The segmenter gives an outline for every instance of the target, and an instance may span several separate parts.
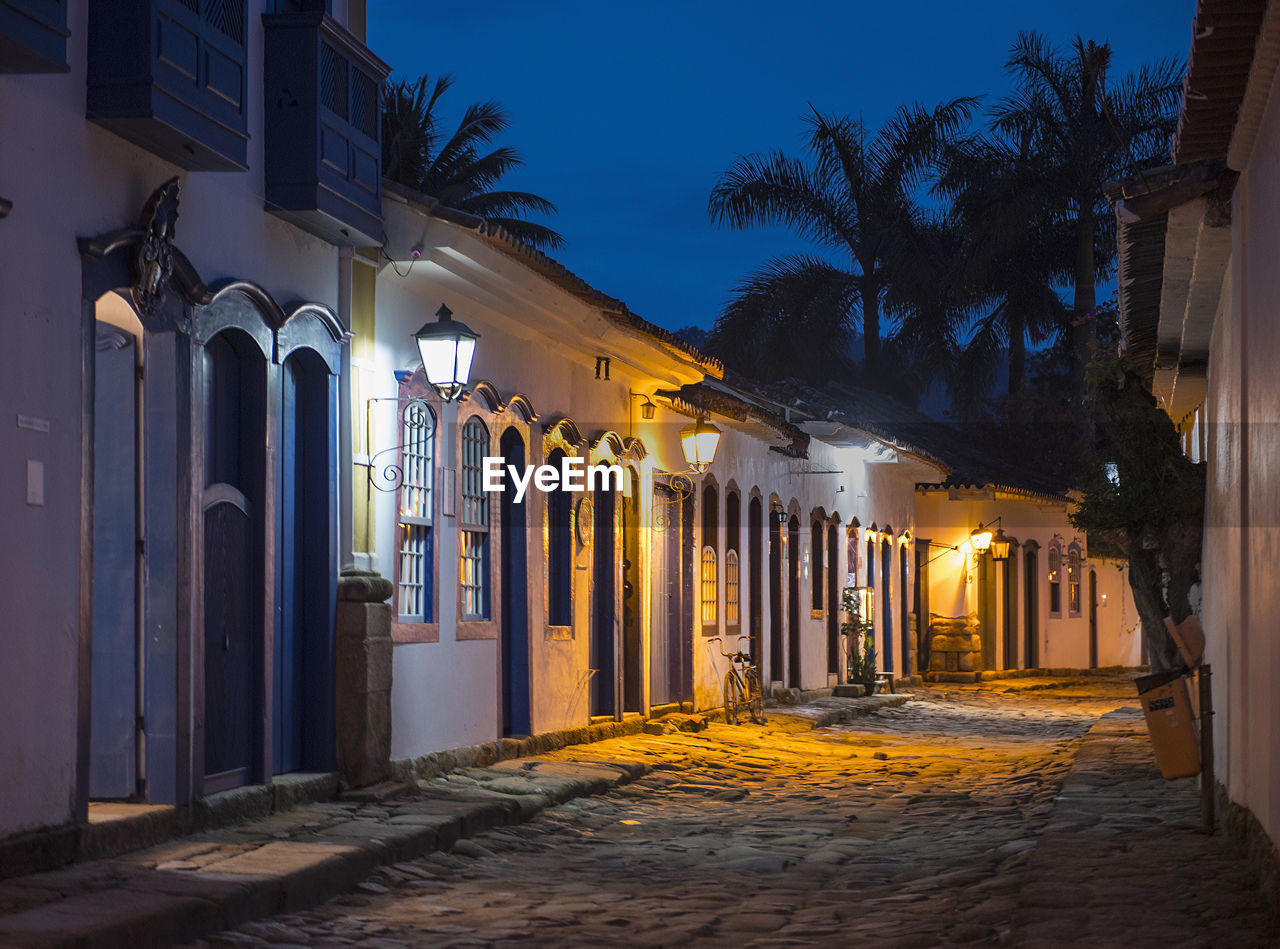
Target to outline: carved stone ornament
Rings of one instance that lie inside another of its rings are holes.
[[[135,304],[142,315],[149,318],[155,316],[167,290],[174,267],[173,244],[178,214],[179,182],[177,177],[172,177],[152,193],[140,216],[138,225],[144,236],[136,250],[134,259],[135,281],[132,290]]]

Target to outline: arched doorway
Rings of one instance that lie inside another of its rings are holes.
[[[328,458],[334,450],[328,422],[331,410],[330,373],[316,352],[301,348],[288,355],[282,366],[281,428],[279,447],[281,470],[279,507],[280,527],[277,571],[279,622],[274,639],[273,662],[273,771],[279,773],[300,770],[326,770],[332,767],[334,714],[332,621],[330,588],[333,576]]]
[[[792,688],[800,688],[801,684],[801,603],[799,557],[800,549],[800,519],[793,513],[788,522],[787,542],[788,546],[788,619],[787,678],[788,686]]]
[[[639,562],[640,554],[640,485],[638,472],[629,466],[626,470],[626,491],[621,501],[623,544],[623,614],[622,643],[623,667],[623,710],[629,712],[640,712],[643,706],[642,693],[642,659]]]
[[[882,640],[884,648],[882,669],[887,672],[893,672],[895,668],[894,657],[894,633],[892,587],[893,564],[892,547],[889,537],[892,533],[891,528],[886,528],[886,536],[882,539],[880,552],[882,612],[884,634]]]
[[[1090,668],[1097,668],[1099,663],[1098,650],[1098,606],[1096,573],[1091,567],[1089,577],[1089,622]]]
[[[221,331],[204,345],[203,360],[205,403],[203,501],[203,611],[204,705],[203,734],[204,794],[245,784],[261,777],[255,764],[259,749],[256,722],[259,718],[262,633],[263,505],[265,490],[265,429],[266,379],[264,358],[254,339],[235,329]]]
[[[94,798],[129,798],[140,792],[138,745],[140,646],[144,643],[138,598],[139,562],[139,455],[141,434],[138,427],[140,339],[124,329],[102,321],[96,322],[94,392],[93,581],[91,727],[89,795]],[[118,296],[113,300],[99,301],[98,308],[128,308]]]
[[[906,543],[901,543],[898,550],[899,570],[898,584],[900,640],[900,653],[903,677],[910,676],[913,672],[911,661],[910,622],[908,592],[908,553]]]
[[[606,487],[593,492],[593,506],[592,547],[593,551],[592,624],[589,645],[589,666],[593,671],[591,683],[591,716],[614,716],[617,706],[617,634],[615,597],[618,562],[615,546],[615,494]]]
[[[516,499],[516,491],[502,491],[500,495],[501,541],[501,579],[502,723],[504,736],[530,734],[530,709],[526,498]],[[500,440],[500,448],[505,464],[523,470],[525,463],[525,441],[516,428],[507,428]]]
[[[750,500],[748,508],[748,581],[750,654],[758,666],[762,661],[761,641],[763,618],[762,604],[763,596],[763,505],[760,497],[754,495]]]
[[[827,591],[826,604],[828,675],[839,675],[841,671],[840,666],[840,581],[838,567],[839,545],[838,529],[834,523],[827,526],[827,546],[826,569]]]
[[[783,600],[782,523],[785,515],[779,510],[770,512],[769,521],[769,572],[770,594],[770,656],[769,681],[780,683],[784,681],[783,616]]]
[[[1025,551],[1023,559],[1024,575],[1024,660],[1026,668],[1038,668],[1040,664],[1039,650],[1038,563],[1037,549],[1029,546]]]

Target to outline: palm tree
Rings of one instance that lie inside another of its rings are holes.
[[[829,300],[841,297],[840,286],[849,288],[847,318],[853,324],[853,309],[857,310],[867,366],[878,367],[881,356],[881,310],[893,283],[906,279],[914,264],[910,238],[922,219],[914,194],[944,143],[966,123],[977,100],[959,97],[930,111],[919,106],[903,108],[870,139],[861,121],[822,115],[810,106],[812,115],[805,117],[811,163],[778,152],[738,157],[723,174],[709,197],[708,210],[711,221],[740,230],[755,225],[781,224],[823,248],[840,251],[847,259],[839,266],[809,257],[790,257],[771,262],[746,284],[770,277],[775,282],[809,285],[828,278],[839,284],[825,294]]]
[[[507,173],[525,164],[513,146],[491,147],[494,138],[510,126],[506,110],[493,100],[469,105],[456,129],[447,138],[436,111],[440,99],[455,81],[448,73],[432,81],[425,75],[416,80],[391,83],[386,87],[383,117],[383,174],[390,179],[438,199],[443,205],[475,215],[539,249],[563,247],[563,237],[550,228],[524,219],[527,214],[555,215],[556,206],[542,197],[525,192],[493,190]]]
[[[978,135],[963,139],[945,148],[935,192],[950,200],[948,221],[958,246],[947,257],[957,263],[946,279],[953,288],[952,305],[921,330],[946,333],[948,348],[960,350],[950,364],[950,386],[959,408],[970,414],[988,389],[998,360],[1007,353],[1009,395],[1016,398],[1026,386],[1027,341],[1043,342],[1066,324],[1066,310],[1055,288],[1071,276],[1070,258],[1074,231],[1057,208],[1029,134],[1014,140],[998,135]]]
[[[753,273],[733,290],[734,295],[717,320],[707,342],[707,349],[729,365],[747,372],[765,383],[791,377],[818,384],[845,373],[853,364],[849,354],[852,342],[847,316],[856,292],[853,276],[815,257],[793,256],[776,259]]]
[[[993,128],[1015,142],[1029,137],[1046,186],[1052,188],[1072,230],[1073,252],[1071,263],[1073,347],[1078,373],[1092,358],[1097,342],[1092,316],[1096,304],[1095,283],[1108,274],[1115,261],[1114,218],[1108,212],[1102,190],[1104,182],[1151,165],[1164,163],[1174,123],[1173,110],[1181,90],[1181,66],[1169,58],[1144,67],[1108,87],[1111,47],[1076,37],[1069,50],[1054,50],[1042,35],[1020,32],[1006,66],[1018,84],[1013,94],[1003,99],[993,113]]]

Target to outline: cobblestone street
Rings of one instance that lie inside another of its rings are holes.
[[[797,719],[778,715],[767,727],[712,725],[704,732],[608,740],[551,755],[565,760],[643,762],[652,769],[645,777],[603,796],[573,800],[524,825],[489,831],[441,853],[379,870],[352,892],[310,911],[251,924],[208,940],[211,946],[282,945],[388,947],[524,945],[752,946],[853,945],[900,947],[966,945],[1069,946],[1280,946],[1243,862],[1225,856],[1219,841],[1199,835],[1195,781],[1163,782],[1154,767],[1139,714],[1112,710],[1136,704],[1129,680],[1021,680],[918,690],[910,704],[844,725],[810,731]]]

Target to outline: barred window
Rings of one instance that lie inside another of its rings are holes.
[[[400,418],[401,456],[401,478],[398,514],[397,613],[401,622],[430,622],[433,618],[433,546],[432,523],[434,471],[433,466],[435,419],[430,409],[422,399],[411,399],[404,403]]]
[[[739,574],[739,560],[737,551],[732,549],[727,551],[725,559],[726,579],[726,624],[730,626],[738,626],[740,621],[739,616],[740,591]]]
[[[1051,614],[1061,614],[1061,556],[1059,548],[1054,546],[1049,549],[1048,558],[1049,608]]]
[[[1078,550],[1070,549],[1068,556],[1068,566],[1067,573],[1069,597],[1069,609],[1072,614],[1079,615],[1081,610],[1080,555]]]
[[[472,418],[462,428],[460,528],[460,581],[462,596],[462,612],[465,619],[489,619],[489,496],[483,489],[483,459],[489,451],[489,433],[479,418]]]
[[[701,620],[704,625],[714,625],[717,621],[717,584],[716,553],[713,547],[705,546],[702,551],[701,568]]]

